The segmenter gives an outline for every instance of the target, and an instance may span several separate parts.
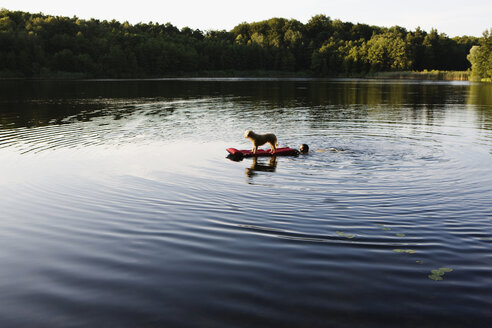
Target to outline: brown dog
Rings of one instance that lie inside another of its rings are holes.
[[[271,147],[271,153],[274,153],[276,151],[277,143],[277,137],[272,133],[261,134],[257,134],[250,130],[246,130],[244,137],[250,139],[250,140],[253,144],[253,151],[252,149],[253,154],[256,154],[257,150],[258,147],[265,144],[265,143],[269,143]]]

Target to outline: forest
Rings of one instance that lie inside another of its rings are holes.
[[[438,70],[463,71],[472,68],[472,73],[478,78],[492,78],[492,38],[489,31],[481,38],[465,36],[452,38],[434,29],[428,32],[419,29],[412,31],[396,26],[390,28],[345,22],[322,15],[313,16],[305,25],[296,19],[273,18],[265,21],[239,24],[231,30],[203,31],[186,27],[179,29],[171,24],[145,23],[131,24],[127,22],[91,20],[38,14],[2,9],[0,13],[0,77],[55,77],[114,78],[159,77],[200,74],[208,72],[245,72],[262,71],[300,73],[312,76],[361,76],[378,72]]]

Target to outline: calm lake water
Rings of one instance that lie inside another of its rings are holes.
[[[23,81],[0,81],[0,327],[488,327],[492,326],[492,85],[458,82],[415,82],[354,80],[182,79],[175,80]],[[246,150],[252,146],[243,136],[245,129],[276,133],[280,146],[311,145],[309,156],[250,159],[235,162],[226,158],[228,146]]]

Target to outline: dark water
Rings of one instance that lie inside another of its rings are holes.
[[[149,81],[0,81],[0,327],[490,327],[492,323],[492,84],[324,80],[157,80]],[[311,152],[308,156],[251,159],[235,162],[226,159],[226,147],[250,148],[242,133],[247,129],[276,132],[280,146],[310,145]]]

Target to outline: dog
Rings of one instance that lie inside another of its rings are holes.
[[[252,150],[253,154],[256,154],[258,147],[267,143],[269,143],[271,147],[271,151],[272,155],[276,150],[277,145],[278,147],[277,141],[277,137],[272,133],[261,134],[257,134],[250,130],[247,130],[244,135],[244,137],[250,140],[253,144],[253,148]]]

